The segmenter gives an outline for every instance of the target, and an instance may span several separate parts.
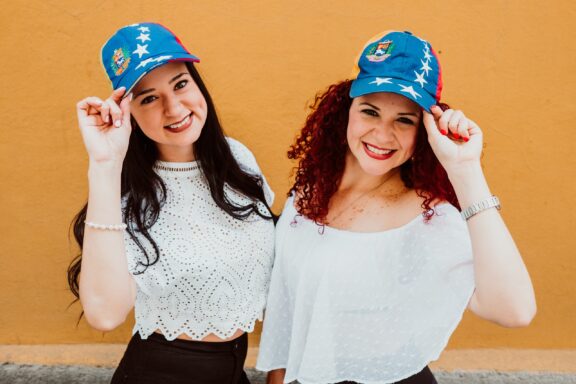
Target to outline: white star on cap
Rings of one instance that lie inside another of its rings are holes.
[[[429,52],[430,52],[429,50],[425,50],[424,52],[424,56],[427,61],[431,59],[432,57]]]
[[[419,73],[415,71],[414,72],[416,76],[416,80],[415,78],[414,81],[419,83],[423,89],[425,83],[427,83],[427,82],[424,78],[424,73]]]
[[[414,99],[418,99],[416,98],[421,97],[421,95],[416,92],[413,88],[412,86],[405,86],[401,84],[397,84],[401,87],[401,92],[409,93]]]
[[[429,66],[429,62],[427,61],[422,61],[421,59],[421,63],[424,65],[420,68],[425,71],[426,71],[426,76],[428,75],[428,71],[432,70],[433,69]]]
[[[147,50],[148,45],[143,45],[137,44],[137,49],[132,53],[138,54],[140,59],[144,54],[149,54],[149,52]]]
[[[368,84],[375,84],[378,86],[382,84],[392,84],[391,78],[384,78],[376,77],[374,81],[373,81]]]
[[[141,26],[143,27],[139,27],[138,30],[140,30],[142,32],[149,32],[149,28],[147,27]]]
[[[141,41],[143,43],[146,41],[150,41],[151,39],[149,38],[149,34],[147,34],[141,33],[136,39]]]
[[[171,55],[163,55],[165,56],[160,56],[156,58],[149,58],[142,61],[140,63],[135,69],[138,69],[142,67],[146,67],[149,64],[155,62],[160,62],[164,60],[170,59],[173,56]]]

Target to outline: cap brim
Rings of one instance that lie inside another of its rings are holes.
[[[127,96],[131,92],[134,87],[143,77],[154,69],[159,67],[169,62],[178,61],[196,62],[200,62],[199,58],[193,55],[189,54],[172,54],[170,58],[165,60],[159,61],[152,64],[141,72],[132,72],[132,74],[137,75],[132,79],[122,79],[114,90],[122,86],[126,86],[126,90],[123,96]]]
[[[352,99],[363,95],[382,92],[389,92],[401,95],[416,103],[428,112],[430,112],[430,108],[437,103],[436,99],[417,83],[393,78],[373,77],[366,77],[368,78],[355,79],[352,84],[351,89],[349,94]]]

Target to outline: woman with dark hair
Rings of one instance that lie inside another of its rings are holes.
[[[500,202],[490,191],[481,168],[482,133],[479,127],[461,112],[439,102],[442,85],[438,60],[429,43],[406,32],[385,32],[368,41],[359,57],[357,77],[331,86],[317,98],[302,130],[288,153],[289,158],[299,160],[295,181],[276,229],[276,251],[257,368],[268,372],[268,383],[378,383],[431,384],[437,382],[426,365],[438,357],[467,307],[481,317],[508,327],[526,326],[534,316],[536,308],[532,284],[520,254],[498,211]]]
[[[72,291],[81,302],[86,320],[96,329],[108,331],[123,323],[134,306],[136,319],[133,336],[111,383],[248,383],[243,367],[247,351],[247,335],[262,316],[273,258],[274,216],[270,209],[273,195],[250,151],[237,141],[224,136],[212,100],[194,65],[199,60],[187,51],[175,35],[160,24],[144,23],[121,28],[102,47],[102,61],[114,89],[109,99],[87,97],[77,104],[78,121],[89,157],[89,201],[73,222],[74,235],[82,251],[69,268],[68,281]]]

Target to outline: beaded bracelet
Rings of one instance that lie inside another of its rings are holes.
[[[462,218],[466,220],[470,219],[473,216],[487,209],[494,208],[500,209],[501,208],[499,200],[497,196],[492,196],[478,202],[474,203],[467,208],[461,212]]]
[[[87,221],[84,221],[85,225],[91,228],[102,230],[119,231],[125,230],[127,228],[127,224],[123,223],[119,224],[112,224],[108,225],[104,224],[100,224]]]

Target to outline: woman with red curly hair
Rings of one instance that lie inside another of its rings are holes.
[[[490,191],[481,168],[482,132],[476,123],[440,102],[442,84],[439,62],[429,43],[406,32],[386,32],[368,42],[358,60],[358,74],[355,79],[333,85],[317,99],[300,135],[288,153],[289,158],[299,160],[295,181],[276,230],[276,254],[257,366],[259,370],[270,371],[267,383],[375,383],[432,384],[436,382],[427,365],[438,357],[467,308],[483,318],[508,327],[524,326],[530,323],[536,310],[533,288],[522,258],[499,213],[499,201]]]

